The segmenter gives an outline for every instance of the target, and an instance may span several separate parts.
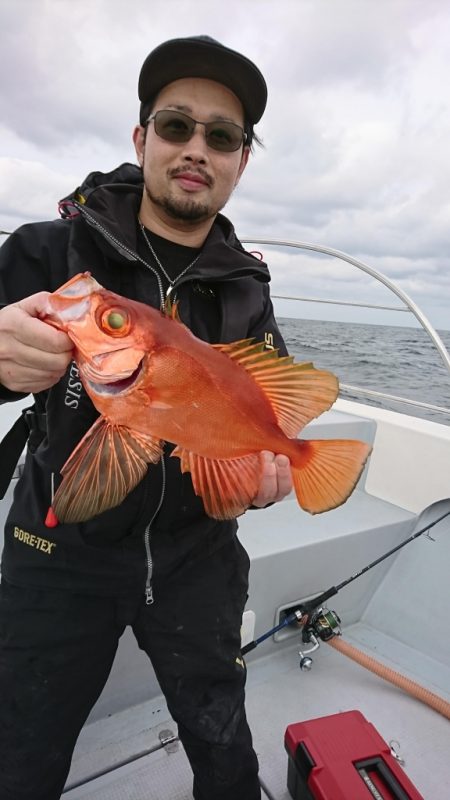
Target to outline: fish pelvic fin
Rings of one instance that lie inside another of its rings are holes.
[[[296,437],[306,424],[331,407],[337,398],[339,387],[338,380],[334,374],[328,371],[316,369],[311,362],[295,363],[293,356],[279,357],[277,350],[267,350],[263,343],[255,343],[251,338],[224,345],[214,345],[215,349],[219,349],[246,369],[265,394],[273,409],[279,426],[290,439]]]
[[[126,496],[144,477],[149,463],[157,463],[161,457],[162,445],[160,440],[122,426],[110,424],[104,417],[99,417],[80,442],[62,468],[63,479],[54,496],[52,506],[58,520],[64,523],[76,523],[85,521],[111,508],[118,506]]]
[[[181,462],[181,469],[183,473],[190,472],[195,493],[202,498],[207,515],[218,520],[232,519],[242,514],[248,509],[257,493],[262,475],[262,463],[259,452],[231,459],[211,459],[198,455],[180,447],[176,447],[170,455],[179,457]]]
[[[298,440],[298,458],[291,461],[291,469],[295,493],[300,506],[311,514],[321,513],[337,507],[345,502],[354,490],[372,448],[365,442],[357,440]]]

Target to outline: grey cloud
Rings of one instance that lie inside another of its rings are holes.
[[[123,34],[130,21],[130,10],[127,4],[102,0],[90,4],[84,0],[76,3],[35,0],[31,3],[20,0],[12,5],[0,4],[0,28],[2,32],[2,47],[0,51],[0,70],[9,78],[1,83],[0,104],[3,121],[20,138],[51,150],[61,151],[82,141],[95,140],[123,148],[125,138],[138,119],[137,79],[140,66],[149,49],[159,41],[156,24],[147,44],[133,24],[131,37]],[[146,27],[151,28],[151,15],[147,14]]]
[[[450,298],[449,163],[450,111],[445,80],[449,67],[450,14],[441,0],[339,0],[228,1],[227,14],[231,24],[224,26],[215,0],[191,2],[134,0],[132,5],[120,1],[18,0],[0,4],[1,51],[0,68],[5,77],[0,86],[0,110],[9,164],[1,166],[0,226],[5,228],[5,220],[54,216],[55,201],[93,169],[111,169],[123,160],[134,160],[129,136],[138,111],[136,87],[139,68],[149,50],[165,38],[206,32],[254,58],[265,74],[269,88],[269,105],[258,130],[266,144],[265,150],[257,151],[226,210],[240,233],[322,242],[377,264],[421,297]],[[340,291],[333,270],[288,271],[286,260],[277,264],[274,282],[283,281],[299,294],[305,276],[319,292]],[[356,295],[362,290],[358,278],[344,279],[343,287]]]

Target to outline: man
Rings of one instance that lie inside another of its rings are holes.
[[[83,524],[46,527],[45,521],[62,465],[97,415],[78,378],[69,337],[38,320],[47,294],[87,267],[104,287],[161,308],[167,293],[178,298],[180,318],[200,337],[211,342],[227,342],[252,336],[284,349],[270,303],[267,266],[242,250],[230,222],[219,213],[240,179],[249,159],[254,127],[265,109],[266,87],[262,74],[250,60],[205,36],[166,41],[146,57],[139,79],[140,123],[132,134],[140,168],[125,164],[108,175],[92,173],[74,195],[61,202],[62,220],[24,226],[7,240],[0,255],[0,399],[5,402],[33,393],[47,416],[35,415],[34,437],[5,527],[0,610],[0,759],[0,797],[4,800],[58,800],[63,789],[77,735],[108,677],[121,633],[131,624],[140,647],[149,654],[194,773],[195,800],[257,800],[260,796],[256,759],[244,711],[245,668],[240,657],[239,625],[247,595],[249,559],[236,536],[236,521],[216,522],[205,515],[201,499],[194,495],[189,474],[181,475],[178,459],[169,458],[171,447],[121,505]],[[253,504],[259,508],[284,497],[292,488],[287,458],[263,453],[261,486]]]

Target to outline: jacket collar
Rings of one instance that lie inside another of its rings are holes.
[[[142,170],[131,164],[124,164],[109,173],[91,172],[80,187],[60,204],[63,216],[80,216],[89,226],[100,248],[107,256],[116,260],[131,262],[137,261],[137,220],[143,189]],[[215,282],[251,276],[262,282],[270,282],[270,275],[266,264],[244,250],[235,233],[233,225],[224,215],[218,214],[206,240],[199,258],[193,270],[186,276],[186,280],[205,280]],[[68,215],[67,208],[77,210]]]

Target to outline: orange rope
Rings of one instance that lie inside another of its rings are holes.
[[[331,646],[380,677],[392,683],[396,686],[432,708],[450,720],[450,703],[437,695],[396,671],[382,664],[372,657],[367,655],[341,638],[337,636],[326,642]]]

